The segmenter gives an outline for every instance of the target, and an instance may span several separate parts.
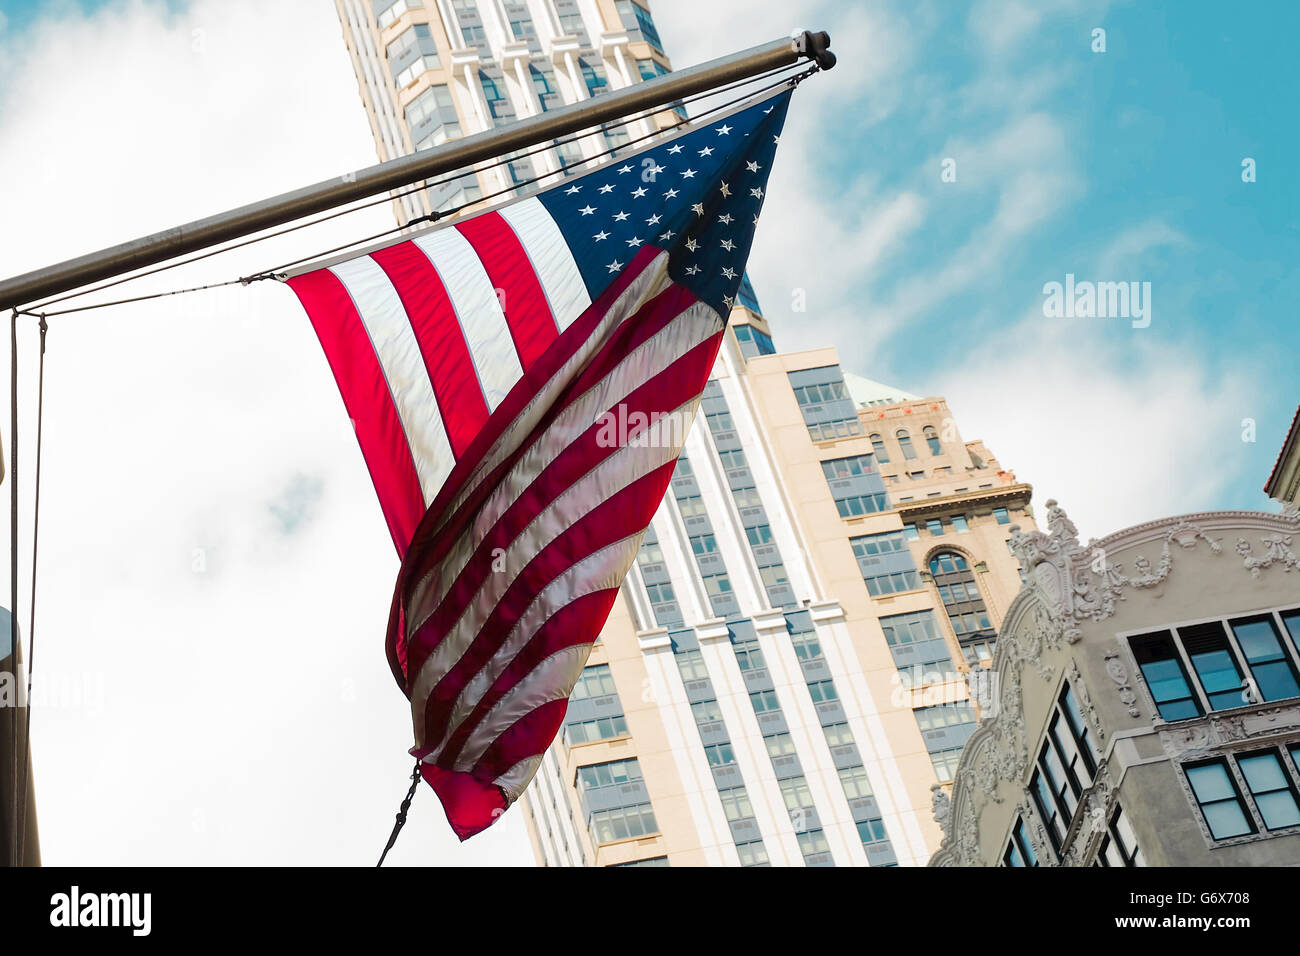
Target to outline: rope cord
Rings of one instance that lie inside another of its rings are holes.
[[[26,793],[28,788],[30,769],[30,748],[32,709],[32,683],[34,668],[34,649],[39,519],[40,498],[41,454],[43,431],[43,387],[47,324],[42,314],[39,323],[40,343],[38,381],[37,431],[35,454],[31,597],[29,605],[29,623],[26,692],[26,716],[24,722],[24,745],[20,762],[21,784],[19,788],[19,804],[17,841],[19,866],[25,857],[25,830],[27,803]],[[16,621],[17,610],[15,606],[14,617]]]
[[[395,825],[382,852],[376,867],[382,867],[388,853],[394,845],[407,819],[407,815],[421,778],[420,768],[421,762],[417,760],[411,774],[411,785],[396,814]]]
[[[556,173],[542,174],[448,211],[415,218],[402,225],[350,243],[288,263],[284,266],[239,279],[72,308],[50,311],[48,306],[143,278],[303,229],[461,179],[478,171],[487,171],[593,135],[588,131],[557,138],[495,161],[452,173],[304,222],[159,266],[137,274],[124,277],[47,300],[39,305],[17,311],[23,314],[52,316],[154,299],[173,295],[271,279],[280,279],[281,270],[306,261],[379,239],[423,222],[434,222],[457,215],[469,206],[513,192],[520,187],[534,184]],[[679,100],[682,106],[782,74],[779,80],[707,110],[688,120],[681,120],[664,130],[657,130],[574,163],[561,164],[559,173],[611,155],[620,150],[698,121],[747,98],[789,82],[795,85],[819,69],[815,66],[798,71],[799,64],[791,64]],[[603,128],[627,126],[645,116],[675,110],[676,106],[663,106],[604,124]]]
[[[18,388],[17,327],[19,311],[14,308],[11,319],[11,451],[9,467],[9,478],[11,485],[11,533],[10,549],[11,571],[11,650],[15,663],[20,649],[17,619],[18,577],[17,565],[18,557],[18,515],[19,511],[17,471],[18,447],[18,413],[17,398]],[[18,735],[18,725],[16,721],[12,724],[13,741],[11,751],[14,763],[10,780],[17,781]],[[21,865],[20,838],[16,833],[11,843],[11,866]],[[9,819],[16,824],[19,814],[20,797],[16,786],[12,793],[12,806]]]

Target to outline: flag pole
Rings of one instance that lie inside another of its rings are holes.
[[[803,31],[784,38],[535,116],[244,206],[0,281],[0,310],[7,310],[197,251],[430,178],[458,170],[632,114],[665,106],[679,100],[811,58],[824,70],[835,65],[828,34]]]

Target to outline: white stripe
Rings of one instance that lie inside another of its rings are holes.
[[[671,281],[667,273],[668,253],[660,253],[628,286],[594,328],[591,335],[576,345],[575,351],[524,407],[479,462],[456,497],[443,511],[431,532],[436,534],[476,490],[481,482],[517,448],[520,442],[553,406],[557,396],[581,371],[615,330],[634,315],[648,301],[668,287]],[[431,576],[438,574],[437,568],[414,586],[409,604],[414,605]],[[722,323],[722,317],[714,310],[715,322]],[[408,636],[414,633],[414,628],[408,628]]]
[[[590,650],[590,645],[584,643],[563,649],[537,665],[499,700],[474,728],[456,760],[456,769],[466,771],[472,768],[495,739],[522,717],[551,699],[568,696]],[[644,534],[640,532],[599,550],[573,565],[544,588],[518,620],[510,636],[531,637],[556,613],[579,597],[618,586],[635,558]],[[559,683],[560,676],[546,665],[567,651],[581,651],[576,672],[562,675],[568,682]]]
[[[386,380],[413,459],[426,506],[436,496],[455,462],[422,353],[399,297],[387,275],[374,260],[367,256],[332,266],[331,271],[346,288],[365,327]]]
[[[513,803],[525,790],[537,771],[544,757],[544,753],[534,755],[521,760],[503,774],[492,781],[505,792],[508,802]]]
[[[523,370],[496,291],[479,257],[467,239],[455,228],[436,231],[412,241],[426,253],[439,273],[450,299],[465,337],[489,410],[494,410],[523,375]]]
[[[501,567],[516,574],[499,573],[490,574],[466,610],[422,668],[412,700],[427,700],[426,686],[431,688],[454,665],[453,654],[457,660],[470,645],[479,627],[531,560],[580,518],[650,472],[675,459],[680,451],[671,422],[688,423],[693,420],[700,399],[695,397],[642,433],[643,440],[619,448],[556,498],[521,532],[499,558]],[[426,758],[433,760],[479,702],[533,636],[533,632],[514,627],[484,666],[467,681],[450,711],[442,742]],[[417,718],[423,709],[423,703],[416,711]]]
[[[500,210],[501,218],[510,225],[526,252],[543,288],[560,331],[567,329],[592,303],[577,265],[560,229],[539,199],[532,197]]]
[[[617,406],[628,394],[667,369],[689,351],[718,331],[717,311],[702,303],[696,303],[679,314],[674,320],[623,358],[615,368],[565,409],[492,490],[474,518],[473,526],[457,539],[445,558],[413,589],[406,606],[409,634],[414,634],[443,599],[453,581],[465,567],[476,546],[529,486],[576,438],[597,422],[608,409],[618,415]],[[417,681],[411,700],[415,703],[421,681]],[[447,647],[444,639],[438,650]]]

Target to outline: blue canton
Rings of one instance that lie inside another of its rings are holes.
[[[789,90],[624,159],[614,159],[595,171],[556,186],[537,196],[563,233],[593,301],[646,245],[669,251],[669,275],[726,317],[734,302],[742,278],[791,94]]]

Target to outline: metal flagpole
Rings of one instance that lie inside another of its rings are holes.
[[[635,113],[667,105],[679,100],[810,58],[827,70],[835,63],[828,34],[804,32],[636,84],[629,87],[406,156],[1,281],[0,310],[6,310],[206,248],[423,180],[458,170]]]

